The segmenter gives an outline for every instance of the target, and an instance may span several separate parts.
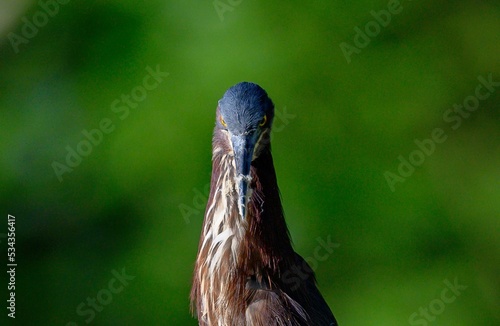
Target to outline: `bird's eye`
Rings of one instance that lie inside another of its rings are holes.
[[[227,127],[227,125],[223,117],[222,118],[222,114],[220,117],[220,121],[223,126],[226,127]]]
[[[264,116],[260,123],[259,124],[260,127],[264,126],[266,124],[267,120],[267,115],[264,115]]]

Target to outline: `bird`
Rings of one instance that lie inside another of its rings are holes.
[[[218,102],[212,142],[212,170],[209,194],[194,268],[193,283],[190,295],[192,313],[197,317],[199,325],[207,326],[286,325],[300,325],[337,326],[337,322],[328,305],[317,288],[314,272],[306,261],[294,251],[285,219],[272,156],[270,140],[274,114],[274,104],[264,89],[252,82],[240,82],[227,90]]]

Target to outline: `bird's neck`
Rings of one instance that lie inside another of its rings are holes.
[[[219,176],[216,180],[212,180],[210,198],[205,217],[205,226],[211,225],[211,229],[204,227],[205,235],[214,239],[231,241],[231,247],[238,248],[234,252],[234,266],[241,270],[265,269],[269,273],[279,273],[279,267],[285,257],[293,257],[291,243],[283,212],[272,156],[269,148],[262,150],[259,156],[252,161],[251,172],[251,180],[249,188],[250,195],[247,207],[248,213],[244,220],[239,216],[237,210],[238,198],[235,180],[234,164],[232,155],[222,155],[214,158],[213,166],[214,170],[213,178]],[[217,168],[222,169],[216,173]]]
[[[285,221],[272,156],[269,148],[263,151],[252,163],[251,171],[252,179],[251,185],[252,193],[248,206],[249,213],[248,218],[247,236],[245,240],[248,244],[246,248],[258,248],[259,254],[259,258],[265,267],[270,269],[269,272],[274,273],[279,273],[279,268],[284,262],[285,257],[293,257],[293,251],[287,226]]]
[[[252,163],[251,172],[252,179],[250,186],[252,192],[248,204],[248,213],[244,220],[238,214],[238,197],[235,180],[234,158],[229,154],[218,154],[214,150],[211,190],[205,216],[194,277],[197,284],[193,287],[192,299],[196,301],[198,308],[202,307],[201,317],[213,321],[214,316],[204,315],[214,311],[222,314],[217,319],[225,317],[224,307],[229,307],[231,301],[237,301],[242,308],[245,304],[239,301],[245,299],[246,284],[249,279],[264,280],[269,287],[278,282],[284,270],[291,266],[294,255],[287,227],[284,218],[270,149],[262,151]]]

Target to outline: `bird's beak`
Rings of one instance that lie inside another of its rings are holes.
[[[235,135],[231,136],[231,139],[233,147],[236,171],[236,181],[238,192],[238,210],[241,218],[244,219],[246,218],[247,205],[249,196],[248,189],[250,181],[251,181],[250,170],[255,144],[256,142],[255,135],[251,134],[249,135]]]

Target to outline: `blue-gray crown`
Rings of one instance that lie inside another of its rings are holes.
[[[219,102],[220,112],[229,130],[234,134],[242,134],[249,131],[255,130],[266,116],[267,122],[267,126],[270,127],[274,116],[274,106],[271,100],[268,96],[265,90],[255,83],[247,82],[242,82],[233,86],[226,91],[223,97]]]

